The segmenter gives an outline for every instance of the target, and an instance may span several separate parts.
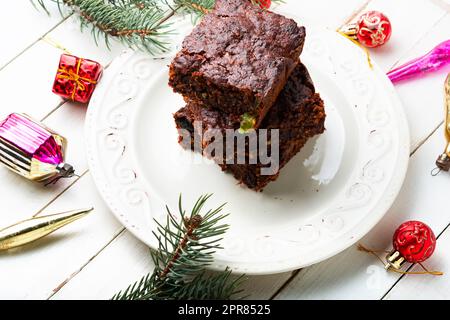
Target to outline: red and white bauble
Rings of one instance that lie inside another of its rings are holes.
[[[378,47],[383,45],[390,39],[392,32],[392,25],[388,18],[382,13],[378,11],[368,11],[360,16],[356,22],[345,26],[339,31],[345,34],[365,47],[372,48]]]
[[[357,37],[359,42],[363,45],[370,48],[378,47],[386,43],[390,39],[392,32],[392,28],[391,24],[389,20],[383,13],[376,11],[370,11],[365,13],[358,19],[357,26]]]

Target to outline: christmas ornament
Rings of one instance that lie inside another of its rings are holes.
[[[400,270],[405,261],[412,263],[418,263],[423,262],[433,254],[436,244],[436,239],[434,233],[428,225],[418,221],[408,221],[399,226],[395,232],[393,238],[393,245],[394,249],[386,258],[388,263],[387,266]]]
[[[65,53],[61,55],[58,69],[53,86],[53,92],[63,98],[82,103],[88,103],[91,97],[97,83],[102,73],[102,68],[100,64],[91,60],[79,58]]]
[[[419,221],[407,221],[399,226],[396,230],[393,236],[393,251],[377,251],[366,248],[360,244],[358,249],[375,255],[385,266],[386,270],[388,270],[404,274],[424,274],[441,275],[444,273],[437,271],[428,271],[421,263],[427,260],[434,252],[436,245],[436,238],[430,227],[424,223]],[[423,272],[409,272],[401,271],[401,269],[406,262],[414,264],[417,263],[426,271]],[[376,254],[380,252],[384,252],[387,253],[386,262]]]
[[[93,210],[93,208],[77,210],[39,217],[35,217],[30,219],[19,222],[13,225],[0,230],[0,251],[7,250],[30,243],[47,235],[70,223],[83,217]]]
[[[351,39],[358,42],[365,47],[372,48],[378,47],[386,43],[390,39],[392,32],[392,27],[390,21],[383,13],[376,11],[368,11],[359,17],[356,23],[349,24],[340,29],[339,31]]]
[[[9,169],[30,180],[34,181],[51,183],[55,182],[61,178],[66,178],[74,176],[74,170],[72,166],[64,162],[64,156],[66,139],[45,126],[41,123],[24,114],[12,113],[4,120],[0,122],[0,163],[4,164]]]
[[[263,9],[269,9],[271,6],[271,0],[258,0],[258,2],[259,6]]]
[[[438,45],[428,53],[423,56],[417,58],[410,61],[405,64],[398,67],[394,69],[387,74],[390,79],[393,83],[421,76],[426,73],[436,71],[442,68],[450,63],[450,40],[446,40],[448,41],[443,42]]]
[[[445,147],[444,153],[441,154],[436,161],[437,168],[432,171],[432,175],[437,175],[441,170],[447,172],[450,170],[450,72],[445,80],[444,89],[444,94],[445,116],[445,125],[444,123],[445,140],[447,140]]]

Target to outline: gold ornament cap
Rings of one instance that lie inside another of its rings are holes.
[[[447,172],[450,170],[450,157],[445,153],[444,153],[440,155],[436,161],[436,166],[441,170]]]
[[[358,31],[357,25],[354,23],[350,24],[348,24],[343,26],[338,29],[338,32],[342,34],[355,41],[358,41],[357,35]]]
[[[406,261],[404,257],[402,256],[401,255],[399,251],[393,250],[393,251],[389,253],[386,257],[387,263],[385,266],[385,269],[393,268],[397,270],[400,270]]]

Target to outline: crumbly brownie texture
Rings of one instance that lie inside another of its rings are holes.
[[[315,93],[315,89],[307,70],[303,65],[299,64],[292,74],[284,89],[262,123],[260,129],[279,129],[279,143],[280,169],[286,165],[301,149],[311,137],[324,132],[325,111],[323,102],[318,93]],[[225,115],[219,111],[205,109],[196,103],[189,103],[186,107],[179,110],[174,116],[177,128],[190,131],[193,138],[194,134],[193,121],[202,121],[203,132],[209,129],[221,129],[223,133],[225,129],[238,129],[240,125],[238,119]],[[253,190],[260,191],[270,182],[278,179],[279,171],[272,175],[261,175],[262,164],[219,164],[223,170],[232,173],[237,180]],[[193,149],[194,140],[184,141],[180,135],[180,144],[187,149]],[[202,147],[204,148],[211,142],[203,140]]]
[[[240,115],[247,113],[255,117],[258,126],[285,85],[290,74],[297,64],[305,40],[305,29],[297,25],[295,21],[253,5],[250,0],[217,0],[215,10],[205,16],[201,22],[184,40],[181,51],[177,54],[170,66],[169,84],[173,87],[174,91],[182,94],[187,102],[191,101],[206,108],[214,107],[228,114]]]

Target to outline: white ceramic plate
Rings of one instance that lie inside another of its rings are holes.
[[[327,115],[326,132],[318,138],[312,140],[281,172],[279,179],[268,186],[263,193],[257,193],[239,186],[231,176],[221,172],[219,167],[190,152],[184,150],[179,146],[172,114],[184,105],[181,96],[174,94],[167,84],[169,59],[153,59],[147,55],[126,52],[116,59],[106,72],[93,97],[88,110],[86,122],[87,152],[91,171],[100,192],[114,214],[130,231],[149,246],[154,247],[156,243],[151,231],[155,227],[153,219],[165,218],[165,203],[175,212],[179,194],[183,194],[183,202],[188,208],[201,194],[214,193],[207,206],[212,208],[226,202],[226,211],[232,214],[226,220],[232,226],[223,242],[224,249],[216,254],[213,269],[223,269],[227,266],[239,273],[256,274],[278,273],[303,267],[319,262],[336,254],[358,241],[381,219],[393,202],[403,182],[409,156],[409,134],[402,108],[390,82],[377,66],[371,71],[362,50],[335,32],[307,26],[307,40],[301,60],[309,69],[317,89],[325,101]]]

